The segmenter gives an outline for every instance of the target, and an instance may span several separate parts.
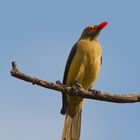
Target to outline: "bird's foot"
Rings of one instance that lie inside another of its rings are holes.
[[[78,90],[81,89],[83,89],[82,85],[77,81],[75,80],[73,83],[72,88],[73,92],[77,94],[78,94]]]
[[[96,95],[97,95],[97,96],[101,94],[100,91],[95,90],[90,88],[88,91],[93,92],[91,93]]]

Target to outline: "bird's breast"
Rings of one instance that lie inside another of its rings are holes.
[[[83,51],[83,53],[84,57],[83,55],[84,60],[83,67],[83,76],[82,85],[83,85],[85,89],[89,89],[96,80],[98,76],[100,70],[100,66],[101,60],[102,50],[100,44],[96,41],[85,41],[85,42],[83,41],[81,46],[80,46],[81,51]]]

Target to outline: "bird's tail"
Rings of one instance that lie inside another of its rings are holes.
[[[81,121],[81,119],[82,109],[78,111],[74,117],[71,117],[67,112],[66,116],[63,130],[62,139],[63,140],[79,140],[80,138]]]

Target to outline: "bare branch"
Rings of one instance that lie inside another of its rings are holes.
[[[57,81],[56,84],[48,81],[46,80],[42,80],[35,77],[30,76],[19,71],[17,68],[16,62],[12,62],[12,67],[11,74],[12,76],[25,81],[28,82],[32,83],[33,85],[37,84],[35,85],[41,86],[45,88],[52,89],[58,91],[59,91],[63,94],[67,94],[71,96],[79,96],[85,98],[98,100],[103,101],[118,103],[129,103],[140,102],[140,93],[136,93],[122,94],[113,94],[108,92],[104,92],[97,90],[92,90],[86,91],[82,88],[76,89],[79,91],[75,93],[72,87],[67,87],[67,86],[62,84],[61,82]]]

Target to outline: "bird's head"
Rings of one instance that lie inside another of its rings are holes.
[[[109,22],[103,22],[98,25],[90,25],[84,29],[81,35],[80,39],[86,39],[93,40],[97,40],[98,36],[100,32],[108,23]]]

